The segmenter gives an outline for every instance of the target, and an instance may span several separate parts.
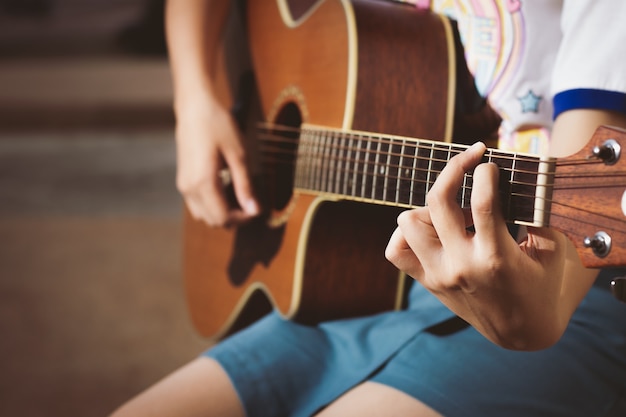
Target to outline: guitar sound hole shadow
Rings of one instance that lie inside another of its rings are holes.
[[[231,283],[235,286],[241,286],[246,282],[255,266],[259,263],[267,267],[278,251],[281,246],[285,230],[285,226],[275,227],[269,227],[266,216],[260,216],[241,226],[237,230],[235,234],[234,245],[228,267],[228,276]]]
[[[268,267],[281,248],[286,225],[275,227],[269,225],[270,211],[282,211],[291,201],[293,195],[295,163],[299,137],[299,128],[302,122],[302,117],[298,106],[292,102],[287,102],[281,109],[273,123],[275,128],[264,132],[253,130],[249,131],[248,135],[261,134],[256,140],[261,172],[252,178],[255,194],[264,210],[262,215],[238,227],[236,231],[231,258],[228,265],[228,277],[232,285],[241,286],[245,284],[257,264]],[[232,205],[238,205],[231,185],[227,191],[227,197]],[[249,123],[242,123],[240,128],[251,127]],[[248,91],[253,87],[247,85]],[[267,141],[263,147],[263,140]]]

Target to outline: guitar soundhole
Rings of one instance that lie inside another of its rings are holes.
[[[296,105],[288,102],[281,110],[272,127],[268,130],[262,129],[259,139],[264,173],[267,181],[261,184],[262,190],[259,194],[263,199],[263,205],[271,210],[247,223],[237,228],[231,258],[228,265],[228,273],[229,281],[235,286],[240,286],[247,282],[253,269],[256,265],[261,264],[267,267],[275,257],[281,247],[285,229],[285,225],[282,221],[275,225],[267,216],[272,216],[271,211],[281,212],[289,203],[293,194],[295,164],[299,133],[299,129],[302,121],[301,113]]]
[[[299,131],[302,121],[302,117],[299,109],[295,103],[290,102],[283,106],[274,122],[274,126],[269,133],[268,143],[263,147],[264,153],[265,168],[269,181],[272,185],[268,191],[271,207],[276,210],[283,210],[291,200],[294,183],[295,163],[298,143]]]

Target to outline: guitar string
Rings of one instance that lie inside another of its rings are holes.
[[[383,144],[391,148],[404,146],[412,149],[448,153],[452,156],[462,152],[470,146],[466,145],[441,143],[435,141],[407,138],[405,143],[398,143],[384,137],[364,136],[350,133],[344,135],[343,139],[364,140],[377,144]],[[539,157],[501,151],[496,149],[488,148],[483,158],[494,158],[500,161],[509,161],[539,163],[543,162]],[[364,151],[371,155],[381,155],[447,163],[449,159],[434,158],[401,154],[393,152],[381,152],[368,150],[364,148],[354,148],[338,145],[329,146],[334,150],[353,152]],[[591,155],[587,158],[549,161],[547,163],[555,166],[555,170],[541,173],[548,175],[554,175],[557,167],[573,165],[594,164],[602,161]],[[317,143],[297,141],[293,138],[288,138],[271,132],[263,135],[265,142],[284,143],[305,145],[303,147],[317,145]],[[562,173],[555,176],[558,178],[570,176],[575,177],[580,177],[582,172],[578,171],[574,173]],[[534,171],[516,169],[514,172],[534,174]],[[429,145],[420,144],[420,142],[429,143]],[[288,129],[289,132],[294,132],[294,129]],[[605,175],[601,173],[597,176]]]
[[[499,166],[500,170],[507,172],[516,174],[545,175],[556,179],[572,177],[579,178],[583,176],[603,178],[607,175],[603,173],[587,173],[579,171],[571,173],[555,174],[556,171],[549,171],[541,172],[503,166]],[[391,157],[401,158],[409,160],[427,161],[445,164],[450,159],[432,158],[421,156],[415,156],[396,153],[373,151],[370,150],[365,152],[368,156],[373,157],[377,155],[382,155],[388,159],[392,159]],[[289,158],[285,161],[279,160],[275,162],[290,164],[296,164],[293,156],[297,155],[297,151],[293,151],[278,147],[276,148],[265,147],[266,154],[272,153],[275,155],[282,154]],[[370,159],[356,159],[349,156],[339,157],[331,156],[330,160],[346,162],[350,165],[365,165],[370,166],[378,164]],[[403,165],[398,165],[391,163],[384,163],[385,166],[392,169],[413,169],[412,167]],[[354,149],[344,146],[323,146],[327,149],[344,151]],[[592,160],[586,159],[581,161],[575,165],[597,164],[602,162],[597,159]],[[520,185],[535,186],[535,183],[519,181],[512,181],[511,184]],[[322,155],[326,160],[328,156],[319,154],[309,157],[317,162],[322,160]],[[543,162],[538,158],[532,159],[526,159],[526,162],[531,162],[538,165]],[[416,170],[422,172],[429,172],[428,168],[417,166]],[[275,142],[274,137],[262,137],[268,142]],[[524,162],[523,159],[508,158],[517,162]],[[487,155],[486,158],[494,158],[494,155]],[[554,186],[554,183],[549,183],[545,186]],[[430,150],[430,146],[422,149]],[[592,184],[591,186],[603,185],[601,184]],[[408,148],[415,148],[413,145]],[[373,172],[371,175],[378,175]],[[556,166],[561,166],[557,162]],[[610,173],[614,176],[615,172]],[[391,179],[397,179],[396,176]],[[445,150],[441,152],[449,152]]]
[[[264,132],[266,141],[272,139],[278,143],[297,143],[297,138],[289,138],[275,133],[278,130],[287,133],[310,133],[312,134],[333,133],[340,135],[335,139],[348,139],[365,140],[376,144],[380,143],[385,145],[396,146],[403,146],[398,141],[404,141],[405,146],[416,147],[420,150],[435,151],[458,154],[469,148],[469,145],[439,142],[425,139],[406,138],[369,134],[361,134],[348,131],[334,130],[318,130],[283,127],[276,129],[271,129],[268,124],[263,126],[268,132]],[[509,153],[495,149],[490,148],[486,151],[491,154],[498,153],[500,159],[509,160],[537,162],[540,159],[538,157],[514,154]],[[335,146],[339,149],[344,150],[351,150],[354,148]],[[448,160],[441,159],[440,161],[447,162]],[[364,148],[359,149],[364,150]]]
[[[438,151],[459,153],[468,148],[468,145],[438,142],[424,139],[404,138],[401,139],[383,136],[367,135],[350,132],[344,132],[339,130],[335,131],[319,131],[308,129],[303,129],[287,128],[284,132],[295,133],[309,132],[318,134],[331,132],[341,135],[336,139],[348,139],[365,140],[375,144],[380,143],[393,146],[401,146],[401,144],[392,140],[405,140],[405,146],[413,147],[413,144],[417,144],[418,149],[434,150]],[[277,142],[292,141],[296,139],[287,138],[284,136],[278,135],[272,130],[268,130],[267,135],[277,138]],[[345,151],[352,148],[339,147]],[[501,151],[490,149],[493,152],[499,152]],[[423,144],[428,142],[430,146]],[[536,160],[532,156],[531,160]],[[439,149],[433,148],[434,147],[439,147]],[[518,156],[518,160],[522,157]],[[359,148],[362,150],[365,148]]]
[[[388,203],[393,203],[399,206],[404,206],[415,207],[423,204],[415,204],[415,198],[411,198],[411,193],[401,189],[401,196],[395,199],[385,198],[385,195],[395,192],[394,188],[385,192],[380,188],[372,191],[373,197],[366,197],[362,195],[346,195],[347,198],[364,199],[370,201],[380,201]],[[562,203],[556,200],[538,196],[534,194],[530,195],[519,193],[510,193],[509,196],[514,197],[518,197],[534,201],[542,201],[549,202],[553,207],[556,206],[566,207],[579,212],[583,211],[598,217],[609,219],[615,221],[624,221],[620,218],[616,218],[599,213],[594,213],[587,210]],[[548,211],[553,217],[557,216],[564,217],[554,210],[546,210],[535,206],[529,209],[533,213],[538,212],[544,214]],[[304,189],[311,188],[312,191],[316,191],[323,193],[342,195],[342,193],[332,189],[326,189],[320,188],[316,189],[312,187],[298,187]],[[468,197],[466,198],[459,202],[462,208],[469,208],[471,205]],[[471,191],[471,186],[461,186],[460,190],[465,189]],[[517,220],[514,215],[508,214],[509,220]],[[596,226],[606,226],[603,224],[597,223]],[[426,197],[419,195],[418,199]],[[415,181],[406,180],[413,184]],[[376,197],[382,194],[382,197]],[[461,191],[457,194],[463,193]]]
[[[431,182],[427,181],[417,181],[399,176],[385,176],[393,181],[401,181],[408,182],[413,184],[417,182],[418,183],[423,183],[427,185]],[[511,196],[524,198],[539,199],[535,194],[530,195],[526,195],[518,193],[512,193]],[[345,161],[363,164],[365,167],[365,162],[356,159],[352,159],[344,158]],[[525,184],[531,186],[536,186],[536,183],[524,183],[517,181],[513,181],[509,184]],[[406,190],[400,190],[402,193],[402,198],[396,197],[396,200],[406,200]],[[359,171],[349,170],[345,170],[342,172],[345,176],[346,174],[351,175]],[[406,169],[408,167],[397,165],[391,165],[390,168],[395,168],[399,170],[402,168]],[[553,204],[564,205],[550,199],[544,198],[542,199]],[[587,184],[586,187],[590,188],[594,188],[598,186],[598,184]],[[274,138],[285,139],[282,136],[270,135]],[[460,189],[466,189],[471,190],[471,187],[467,187],[463,185]],[[511,171],[511,168],[501,167],[505,170]],[[538,159],[530,158],[534,162],[538,162]],[[442,152],[454,151],[454,150],[449,149]],[[589,163],[589,160],[583,160],[584,163]],[[440,162],[447,162],[447,160],[440,160]],[[377,174],[373,173],[370,175],[375,176],[379,174]],[[465,200],[460,203],[465,205]],[[558,215],[558,213],[552,213],[552,215]],[[565,187],[568,188],[577,188],[575,187]],[[385,155],[389,155],[389,153],[384,153]],[[574,207],[570,208],[580,210]],[[293,140],[289,142],[293,144]],[[413,145],[409,145],[410,147],[414,147]],[[325,191],[321,189],[317,191]],[[611,217],[605,216],[609,219]],[[279,150],[284,151],[282,148]],[[445,146],[449,148],[451,146]],[[521,172],[520,170],[515,172]],[[581,176],[579,174],[575,176]],[[355,194],[354,197],[358,197]],[[617,218],[612,220],[618,220]],[[529,170],[525,172],[530,172]],[[561,189],[560,187],[556,189]],[[375,194],[375,191],[372,192]],[[471,173],[469,176],[471,177]],[[409,204],[408,202],[405,204]],[[396,202],[400,203],[399,201]],[[400,156],[400,154],[397,155]],[[535,172],[532,173],[535,174]]]
[[[387,171],[383,174],[378,174],[373,170],[365,174],[366,179],[360,183],[362,184],[368,182],[368,178],[381,177],[397,182],[402,181],[403,185],[409,183],[414,190],[415,184],[429,186],[433,181],[423,180],[394,175],[389,175],[389,171]],[[566,185],[562,187],[554,187],[553,184],[545,184],[545,186],[552,186],[553,190],[592,188],[602,187],[607,185],[604,183],[588,183],[583,187],[572,185]],[[356,173],[361,174],[361,172],[348,167],[348,169],[337,168],[333,174],[341,175],[345,178],[352,176]],[[509,185],[528,186],[536,187],[537,183],[524,182],[520,181],[509,181]],[[534,199],[538,198],[534,193],[530,194],[512,193],[510,196]],[[357,160],[351,160],[345,159],[344,161],[354,162],[358,161],[359,164],[363,165],[365,170],[368,163]],[[326,185],[322,190],[320,186],[320,191],[326,190],[327,191],[334,192],[333,187]],[[406,200],[407,191],[403,190],[399,190],[402,192],[402,201]],[[407,168],[399,165],[391,165],[392,170],[396,169]],[[310,185],[306,188],[317,188],[314,186]],[[543,198],[546,202],[553,202],[548,199]],[[315,181],[319,182],[319,180],[316,180],[307,182],[310,184]],[[376,190],[373,190],[371,194],[376,194]],[[511,171],[511,169],[503,168],[506,171]],[[472,174],[467,174],[470,179]],[[407,192],[412,193],[411,188]],[[464,189],[471,189],[469,186]],[[320,167],[316,167],[319,171]],[[610,186],[617,186],[614,184]],[[352,194],[356,197],[355,193]],[[350,164],[345,164],[349,166]]]
[[[380,142],[394,146],[401,146],[397,141],[401,141],[408,146],[414,146],[410,143],[418,143],[418,149],[434,149],[433,146],[437,146],[439,151],[446,152],[450,151],[460,153],[467,149],[470,145],[440,142],[432,140],[370,133],[361,133],[354,131],[347,131],[339,129],[327,128],[298,128],[282,125],[276,125],[265,122],[259,124],[259,127],[265,129],[274,136],[280,139],[286,138],[273,132],[278,131],[298,134],[309,132],[314,135],[319,134],[333,133],[348,138],[364,139],[374,143]],[[497,153],[499,159],[505,160],[526,161],[535,162],[539,161],[539,157],[504,151],[492,148],[488,148],[486,152],[492,154]],[[577,165],[583,163],[595,163],[598,159],[591,154],[589,157],[575,160],[571,159],[564,160],[558,159],[554,161],[557,166]],[[420,145],[421,142],[431,144],[429,145]]]
[[[445,164],[450,161],[449,159],[421,156],[416,156],[390,152],[365,150],[361,148],[353,152],[361,151],[365,151],[364,153],[371,157],[375,157],[380,154],[390,160],[393,157],[406,159],[410,161],[417,160]],[[267,153],[273,153],[276,155],[282,154],[288,158],[284,163],[292,164],[296,163],[294,156],[298,156],[298,151],[290,150],[279,147],[273,147],[265,146],[264,151]],[[351,155],[337,157],[333,156],[329,157],[335,161],[339,161],[357,164],[366,164],[370,165],[375,162],[370,159],[360,159],[352,158]],[[537,174],[537,172],[523,169],[513,169],[503,166],[499,167],[504,170],[521,174]],[[324,146],[325,149],[344,151],[353,149],[348,146]],[[401,165],[397,165],[390,163],[383,164],[390,168],[396,168],[409,169],[413,167]],[[323,155],[325,160],[328,156],[319,154],[320,155],[312,155],[310,159],[321,160]],[[540,164],[539,158],[531,160],[526,161]],[[429,169],[418,166],[417,170],[423,172]],[[266,142],[276,142],[272,139],[269,139],[265,136]],[[438,151],[448,153],[448,150],[435,150],[433,151]],[[493,155],[486,155],[485,158],[493,158]],[[519,159],[509,158],[509,160],[521,161]],[[421,149],[432,150],[429,146]],[[417,148],[414,146],[407,146],[410,148]],[[546,172],[548,176],[552,172]],[[304,144],[305,147],[310,145]],[[290,143],[286,141],[283,143]],[[457,153],[461,152],[451,151]]]
[[[293,157],[297,154],[281,148],[264,147],[263,150],[266,157],[279,157],[272,161],[289,165],[296,165],[297,163]],[[328,160],[335,162],[339,161],[349,163],[346,165],[355,165],[371,167],[381,164],[369,159],[360,159],[348,157],[338,157],[325,155],[313,156],[316,162],[320,161],[324,162]],[[374,157],[377,155],[394,156],[412,161],[424,161],[445,164],[448,160],[438,158],[434,158],[407,156],[403,156],[400,154],[391,154],[384,152],[367,152],[367,156]],[[390,163],[383,163],[385,167],[395,170],[408,170],[420,172],[433,172],[433,170],[426,167],[419,166],[415,167],[407,165],[402,165]],[[498,166],[501,170],[512,173],[538,175],[538,171],[533,171],[521,169],[514,169],[504,166]],[[520,181],[515,181],[512,183],[523,185],[532,185],[532,183],[527,183]],[[365,175],[380,175],[373,172],[364,172]],[[277,159],[284,155],[287,159]],[[332,150],[339,148],[333,147]]]

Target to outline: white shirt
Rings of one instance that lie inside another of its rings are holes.
[[[509,150],[541,153],[546,151],[554,113],[553,98],[559,93],[577,89],[586,89],[626,93],[626,0],[417,0],[418,6],[429,6],[436,12],[446,14],[458,22],[468,65],[475,77],[477,87],[503,119],[500,131],[500,147]],[[568,102],[570,96],[564,95],[566,109],[585,107],[604,108],[604,101],[592,104],[584,97],[575,103]]]

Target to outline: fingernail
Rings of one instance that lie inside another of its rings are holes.
[[[469,147],[468,151],[473,154],[477,154],[480,153],[480,155],[483,155],[486,149],[484,143],[479,141],[480,142],[476,142]]]
[[[245,203],[244,210],[249,214],[254,215],[258,213],[259,209],[258,205],[254,199],[248,199]]]
[[[485,146],[482,141],[481,143],[480,141],[478,142],[476,142],[470,146],[470,149],[474,150],[480,148],[484,148]]]

